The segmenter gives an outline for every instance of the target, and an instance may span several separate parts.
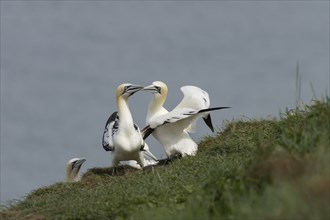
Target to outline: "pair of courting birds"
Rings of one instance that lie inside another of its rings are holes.
[[[102,142],[104,150],[112,152],[112,166],[117,167],[121,161],[134,160],[142,168],[147,165],[157,163],[157,158],[149,151],[149,147],[144,140],[151,134],[162,144],[168,158],[173,158],[179,156],[183,157],[188,155],[193,156],[197,153],[198,146],[189,135],[188,132],[195,132],[196,120],[200,117],[202,117],[211,130],[214,131],[211,120],[210,111],[228,108],[230,107],[221,107],[209,108],[210,102],[208,93],[198,87],[192,86],[184,86],[180,88],[184,96],[181,102],[170,112],[166,110],[163,106],[167,97],[168,89],[166,84],[160,81],[154,81],[151,85],[146,87],[125,83],[118,86],[116,90],[116,97],[117,111],[112,114],[108,119],[105,126]],[[141,131],[133,121],[132,115],[129,108],[128,100],[132,95],[141,90],[145,90],[154,94],[150,102],[146,119],[147,126]]]
[[[194,132],[196,128],[196,120],[200,117],[202,117],[210,129],[214,131],[210,115],[210,111],[228,108],[230,107],[221,107],[209,108],[210,104],[209,94],[197,86],[184,86],[180,88],[184,96],[181,102],[170,112],[163,107],[167,97],[168,89],[166,84],[160,81],[155,81],[150,86],[144,87],[127,83],[119,85],[116,90],[116,102],[118,111],[114,112],[109,118],[106,123],[102,140],[103,148],[107,151],[112,151],[113,158],[112,163],[113,167],[119,166],[119,161],[134,160],[143,168],[144,166],[157,163],[157,158],[149,151],[149,147],[144,140],[152,133],[155,138],[162,144],[168,158],[174,158],[178,156],[194,156],[197,152],[198,146],[188,134]],[[141,131],[138,126],[134,124],[128,103],[128,98],[140,90],[145,90],[154,94],[150,102],[146,119],[147,126]],[[82,158],[73,158],[67,162],[67,182],[76,182],[80,180],[79,170],[86,159]]]

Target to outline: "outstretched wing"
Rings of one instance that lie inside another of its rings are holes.
[[[157,128],[166,124],[171,123],[176,123],[176,126],[180,127],[182,130],[188,127],[191,123],[195,121],[197,117],[203,116],[206,114],[207,116],[209,112],[222,109],[231,108],[229,107],[216,107],[212,108],[208,108],[199,110],[196,110],[188,108],[184,108],[176,109],[164,115],[160,116],[155,120],[144,128],[142,131],[143,138],[145,139]],[[210,127],[212,131],[214,127]]]
[[[196,110],[199,110],[209,108],[210,104],[209,94],[205,91],[198,87],[194,86],[188,86],[183,86],[180,88],[184,96],[180,103],[172,110],[175,110],[181,108],[188,108]]]
[[[174,124],[175,122],[175,128],[179,130],[185,130],[195,119],[196,121],[196,117],[192,117],[190,114],[194,113],[192,112],[197,112],[196,110],[184,108],[180,108],[182,109],[177,109],[170,112],[166,114],[159,116],[152,121],[144,128],[142,130],[143,139],[145,139],[157,128],[167,124]]]
[[[187,85],[189,86],[183,86],[180,88],[183,94],[183,98],[179,104],[173,109],[173,111],[184,108],[187,108],[197,110],[205,109],[209,108],[210,104],[209,94],[205,91],[199,87],[193,86]],[[184,130],[193,134],[196,130],[196,120],[192,120],[188,127]]]
[[[105,126],[103,135],[102,142],[103,148],[107,151],[111,151],[114,149],[113,142],[113,135],[118,131],[119,119],[117,112],[115,112],[111,114],[111,115],[108,119]]]

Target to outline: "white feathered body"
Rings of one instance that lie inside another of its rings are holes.
[[[167,123],[159,127],[157,125],[161,124],[168,119],[172,118],[176,120],[181,117],[183,117],[186,112],[192,111],[196,111],[207,108],[209,107],[210,103],[208,94],[203,90],[194,86],[184,86],[180,88],[184,95],[184,97],[180,103],[169,113],[162,105],[163,100],[158,97],[159,101],[155,96],[150,102],[146,122],[151,127],[157,127],[152,134],[163,146],[166,154],[169,157],[181,154],[183,157],[188,155],[193,156],[197,153],[198,146],[189,135],[188,132],[194,132],[195,130],[197,118],[203,116],[203,114],[197,115],[193,115],[184,119],[179,120],[173,123]]]
[[[113,138],[113,142],[116,147],[113,152],[112,154],[113,158],[113,165],[116,166],[118,165],[120,161],[131,160],[136,160],[139,164],[143,164],[144,159],[143,154],[140,149],[141,149],[141,136],[139,135],[135,132],[130,132],[120,131],[120,129],[119,128],[118,134]]]
[[[186,156],[189,155],[193,156],[196,154],[198,146],[197,145],[192,139],[187,132],[187,131],[180,129],[174,124],[167,124],[158,128],[153,132],[153,136],[163,145],[165,152],[168,157],[181,154],[182,156]]]
[[[120,161],[131,160],[136,160],[138,164],[139,164],[143,167],[144,163],[144,159],[143,154],[141,151],[141,147],[143,146],[144,142],[141,135],[139,129],[138,132],[134,126],[132,117],[127,102],[120,99],[118,101],[118,107],[121,109],[118,112],[119,119],[119,123],[118,130],[112,139],[114,147],[116,146],[113,152],[113,165],[116,166],[118,165]]]

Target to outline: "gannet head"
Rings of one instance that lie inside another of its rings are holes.
[[[80,177],[81,179],[79,172],[82,165],[86,160],[85,158],[72,158],[74,159],[70,159],[67,163],[66,172],[67,178],[67,182],[75,182],[80,181]]]
[[[166,97],[167,96],[168,88],[166,84],[164,82],[160,81],[156,81],[154,82],[150,85],[143,88],[144,91],[149,91],[155,94],[156,95],[158,94]]]
[[[135,93],[143,89],[143,86],[130,84],[131,83],[125,83],[120,85],[119,85],[116,90],[116,96],[117,98],[122,97],[127,99],[129,97]]]

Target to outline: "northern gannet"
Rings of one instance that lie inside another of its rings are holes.
[[[134,160],[143,168],[146,164],[145,160],[149,160],[156,163],[157,159],[149,150],[148,146],[147,146],[142,137],[139,127],[133,123],[133,119],[129,107],[128,102],[128,98],[135,93],[143,88],[142,86],[125,83],[118,86],[116,90],[116,100],[118,112],[114,112],[108,119],[106,123],[103,136],[102,142],[104,150],[112,152],[112,164],[113,168],[117,167],[121,161]]]
[[[212,131],[214,131],[209,112],[215,110],[224,109],[230,107],[223,107],[209,108],[210,102],[208,93],[196,86],[184,86],[180,88],[184,96],[181,102],[169,113],[163,106],[167,96],[168,90],[167,85],[160,81],[154,81],[151,86],[144,87],[144,90],[152,92],[153,96],[149,104],[146,120],[147,125],[142,131],[144,139],[148,137],[152,133],[155,138],[163,145],[166,155],[170,158],[178,156],[184,156],[189,155],[194,156],[197,152],[198,146],[189,135],[188,132],[194,132],[196,120],[201,116]]]
[[[71,159],[67,162],[66,171],[67,182],[77,182],[81,180],[81,177],[79,172],[82,165],[86,160],[85,158],[75,158]]]

